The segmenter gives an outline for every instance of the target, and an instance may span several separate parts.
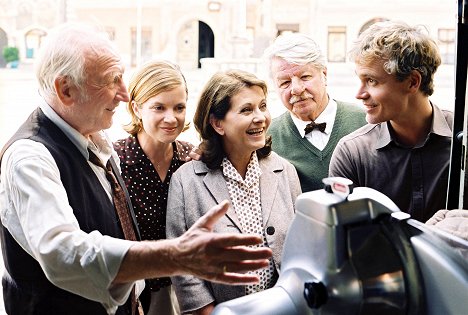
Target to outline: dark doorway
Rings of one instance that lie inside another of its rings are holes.
[[[214,36],[213,32],[209,26],[205,23],[201,21],[199,21],[199,33],[198,44],[199,42],[198,49],[198,68],[201,68],[200,58],[205,58],[214,57]]]
[[[0,27],[0,68],[4,68],[6,65],[6,63],[3,57],[3,48],[7,46],[8,42],[7,36],[6,32],[2,29]]]

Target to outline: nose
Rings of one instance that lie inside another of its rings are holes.
[[[293,77],[291,81],[291,94],[296,95],[301,95],[305,89],[303,82],[297,77]]]
[[[121,102],[129,102],[130,98],[125,84],[122,79],[120,81],[117,88],[116,98]]]
[[[365,88],[364,85],[361,85],[358,90],[356,96],[355,94],[356,99],[363,100],[369,98],[369,94]]]
[[[259,110],[261,109],[256,109],[254,112],[253,122],[256,123],[263,123],[266,119],[266,115],[270,115],[269,114],[268,110],[264,111]]]
[[[164,115],[164,121],[167,122],[171,123],[172,122],[176,121],[175,115],[174,115],[172,111],[168,110],[167,110]]]

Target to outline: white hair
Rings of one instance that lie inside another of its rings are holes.
[[[263,55],[263,57],[268,63],[269,68],[271,69],[271,61],[275,56],[283,59],[289,63],[292,63],[300,65],[311,64],[317,68],[322,69],[326,69],[326,59],[317,43],[310,37],[304,34],[298,33],[286,33],[277,37],[271,46],[266,49]]]
[[[47,36],[45,41],[41,47],[35,65],[36,75],[39,85],[39,89],[40,93],[46,100],[52,98],[56,95],[54,81],[59,77],[67,76],[71,83],[75,85],[84,97],[83,88],[86,81],[86,60],[87,54],[91,51],[98,51],[104,48],[114,52],[115,49],[107,34],[100,28],[95,25],[76,23],[67,23],[59,26],[51,31]]]

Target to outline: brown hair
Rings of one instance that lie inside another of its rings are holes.
[[[235,95],[243,88],[257,86],[261,88],[266,96],[267,94],[267,86],[265,82],[259,79],[253,74],[239,70],[231,70],[226,72],[219,72],[213,75],[204,88],[201,94],[193,120],[196,129],[200,135],[202,140],[199,146],[203,153],[201,160],[211,169],[219,168],[223,159],[226,155],[223,148],[221,136],[214,130],[210,123],[210,116],[222,120],[231,107],[231,98]],[[259,159],[263,158],[269,155],[271,151],[271,136],[268,136],[264,147],[256,151]]]

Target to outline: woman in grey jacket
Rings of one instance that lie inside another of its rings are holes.
[[[230,201],[231,206],[227,213],[213,229],[218,232],[258,233],[264,238],[264,246],[268,246],[274,252],[269,267],[258,271],[259,283],[254,285],[238,286],[228,286],[206,281],[193,277],[182,276],[172,277],[182,313],[210,314],[215,305],[221,302],[266,289],[274,285],[278,277],[282,248],[287,230],[294,214],[294,201],[301,191],[296,169],[291,164],[271,151],[271,138],[266,135],[271,119],[266,103],[267,89],[265,82],[246,72],[234,70],[228,72],[215,74],[209,81],[202,92],[194,118],[194,124],[202,139],[200,148],[203,153],[200,161],[193,161],[185,164],[173,175],[170,185],[167,213],[167,238],[175,237],[184,233],[201,216],[212,206],[226,199]],[[230,272],[230,265],[224,265],[225,272]]]

